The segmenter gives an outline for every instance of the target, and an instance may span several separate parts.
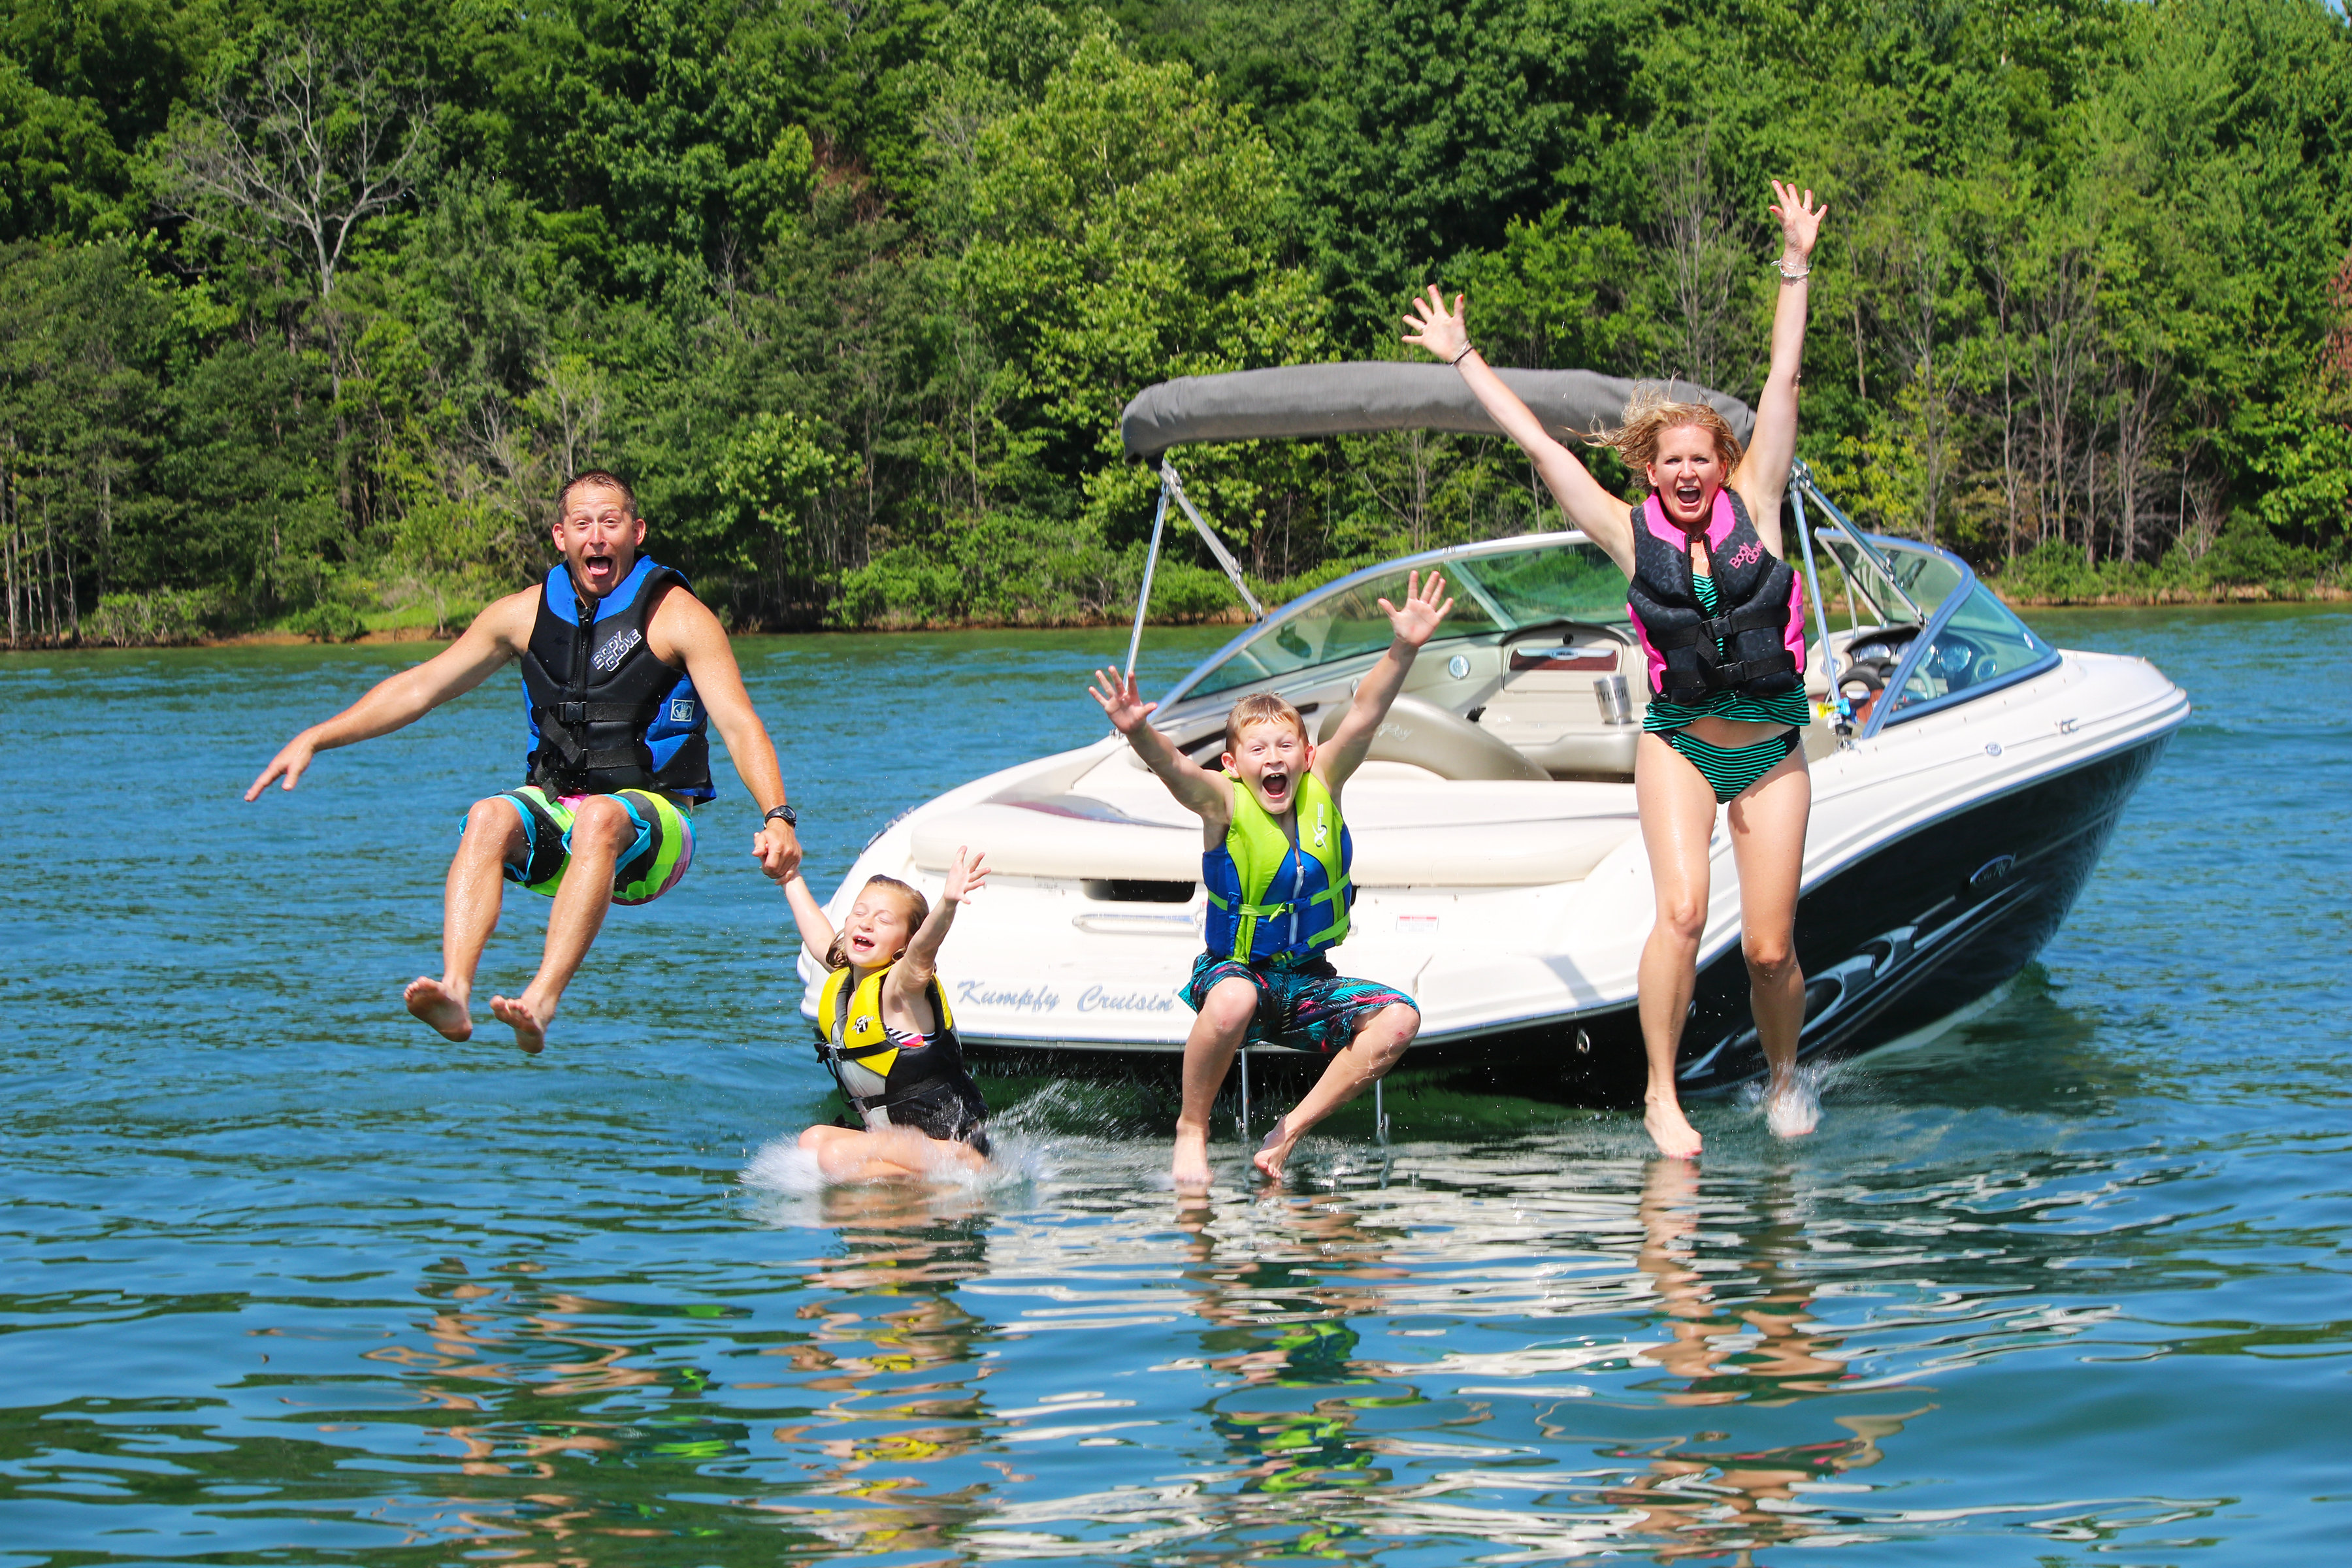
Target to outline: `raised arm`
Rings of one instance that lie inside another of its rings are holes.
[[[1602,487],[1568,447],[1554,439],[1523,402],[1469,344],[1464,296],[1457,294],[1450,312],[1433,284],[1423,298],[1414,299],[1402,342],[1418,345],[1455,366],[1475,395],[1505,433],[1526,451],[1570,520],[1631,575],[1633,557],[1633,535],[1626,505]]]
[[[936,974],[939,952],[954,921],[957,907],[982,887],[987,874],[983,856],[961,846],[948,871],[942,893],[884,981],[885,1015],[911,1011],[922,1016],[925,990]],[[938,1027],[935,1019],[929,1027]]]
[[[1392,642],[1381,660],[1360,680],[1349,709],[1328,742],[1316,750],[1314,768],[1335,797],[1363,761],[1372,740],[1401,689],[1419,651],[1454,605],[1451,597],[1443,597],[1444,584],[1441,574],[1432,571],[1424,584],[1417,573],[1409,574],[1408,591],[1402,607],[1381,598],[1377,604],[1391,619]]]
[[[1768,376],[1758,402],[1752,438],[1730,483],[1738,492],[1765,545],[1777,555],[1781,554],[1780,500],[1793,459],[1798,426],[1798,393],[1808,311],[1810,259],[1827,205],[1816,205],[1811,191],[1773,180],[1774,202],[1769,209],[1782,226],[1783,243]]]
[[[745,787],[762,814],[785,804],[785,793],[773,745],[751,700],[726,633],[710,610],[689,594],[666,594],[655,615],[652,643],[656,655],[683,664]],[[796,871],[803,855],[793,827],[782,820],[763,820],[752,841],[751,853],[768,877],[781,880]]]
[[[796,868],[783,879],[781,885],[803,946],[822,963],[829,953],[837,932],[805,879]]]
[[[282,789],[294,790],[317,752],[355,743],[404,728],[435,708],[471,689],[520,652],[530,635],[540,589],[534,588],[497,601],[486,608],[451,646],[431,658],[384,679],[341,712],[297,734],[276,755],[243,795],[247,803],[256,800],[271,782],[282,779]]]
[[[1156,705],[1142,702],[1132,675],[1122,676],[1113,668],[1097,670],[1088,691],[1142,761],[1163,783],[1180,803],[1201,816],[1209,832],[1208,844],[1220,843],[1232,819],[1231,783],[1222,773],[1202,768],[1174,749],[1168,739],[1147,722]]]

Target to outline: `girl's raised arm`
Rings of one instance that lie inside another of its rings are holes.
[[[802,875],[796,870],[782,883],[794,921],[803,944],[822,963],[834,944],[835,931]]]
[[[1810,260],[1827,206],[1815,205],[1812,192],[1773,180],[1774,201],[1769,210],[1782,226],[1784,248],[1777,265],[1780,273],[1768,377],[1758,401],[1753,437],[1731,481],[1744,501],[1763,542],[1777,556],[1783,552],[1780,502],[1793,459],[1798,426],[1798,390],[1808,311]]]
[[[1572,525],[1581,530],[1630,575],[1633,569],[1633,540],[1628,507],[1601,486],[1571,451],[1552,437],[1528,408],[1468,343],[1464,296],[1457,294],[1450,311],[1434,284],[1424,298],[1415,298],[1402,342],[1418,345],[1455,367],[1493,419],[1530,458]]]
[[[947,875],[941,895],[884,982],[886,1016],[892,1008],[920,1012],[924,991],[936,974],[939,951],[953,921],[957,906],[982,886],[987,873],[983,856],[961,846]]]

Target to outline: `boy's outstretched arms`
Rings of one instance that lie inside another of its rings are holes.
[[[1393,638],[1387,654],[1360,680],[1349,708],[1328,741],[1316,751],[1314,766],[1335,794],[1363,761],[1375,733],[1400,690],[1418,652],[1454,605],[1452,597],[1444,597],[1444,576],[1433,570],[1424,582],[1417,572],[1409,574],[1407,594],[1401,606],[1382,598],[1377,602],[1391,621]]]
[[[936,974],[939,952],[954,919],[958,905],[983,886],[987,873],[983,856],[961,846],[947,874],[941,895],[910,939],[902,957],[895,963],[884,984],[886,1000],[905,1006],[921,999],[923,992]]]
[[[1157,705],[1142,701],[1131,673],[1123,677],[1114,668],[1097,670],[1088,692],[1138,754],[1181,804],[1202,816],[1220,843],[1233,814],[1230,784],[1222,773],[1202,768],[1180,752],[1147,720]]]

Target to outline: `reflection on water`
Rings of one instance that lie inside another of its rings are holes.
[[[1840,1069],[1819,1138],[1783,1145],[1736,1103],[1706,1106],[1704,1167],[1650,1163],[1630,1121],[1398,1079],[1386,1152],[1360,1114],[1303,1148],[1288,1194],[1181,1199],[1118,1086],[1022,1084],[999,1174],[961,1189],[827,1190],[788,1148],[826,1097],[789,1009],[782,911],[753,873],[712,854],[672,899],[615,917],[557,1047],[541,1062],[419,1038],[394,997],[430,946],[455,813],[513,760],[509,706],[478,701],[362,752],[340,753],[274,816],[202,805],[250,776],[252,744],[372,679],[392,656],[365,648],[45,658],[1,663],[29,776],[86,780],[58,810],[22,817],[7,868],[40,906],[0,926],[12,1044],[0,1266],[0,1565],[156,1562],[547,1564],[1512,1562],[2174,1563],[2326,1561],[2340,1533],[2347,1131],[2340,864],[2276,852],[2283,826],[2313,845],[2352,780],[2343,715],[2314,714],[2278,677],[2330,620],[2180,614],[2042,628],[2154,656],[2200,701],[2064,933],[1999,1006],[1936,1042]],[[1080,672],[1116,639],[1038,636],[755,643],[753,689],[772,713],[803,712],[808,691],[872,690],[959,744],[892,752],[847,777],[819,725],[780,726],[823,875],[899,806],[971,773],[1093,733]],[[491,961],[526,963],[541,915],[517,909]],[[194,764],[117,737],[180,734]],[[1198,652],[1172,637],[1157,648],[1163,680]],[[712,844],[749,825],[715,807]]]

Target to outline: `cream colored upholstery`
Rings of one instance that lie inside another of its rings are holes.
[[[1450,780],[1547,781],[1550,775],[1537,763],[1460,716],[1419,698],[1400,694],[1376,731],[1367,758],[1416,764]],[[1317,743],[1327,743],[1348,710],[1345,705],[1334,704],[1321,721]]]
[[[912,834],[912,856],[923,870],[945,870],[960,845],[985,851],[991,869],[1005,874],[1069,879],[1107,879],[1198,881],[1203,843],[1198,826],[1165,826],[1139,820],[1089,797],[1066,795],[1035,803],[987,803],[918,821]],[[1578,879],[1636,830],[1630,815],[1353,828],[1355,880],[1361,887],[1442,886],[1485,887],[1534,886]]]

